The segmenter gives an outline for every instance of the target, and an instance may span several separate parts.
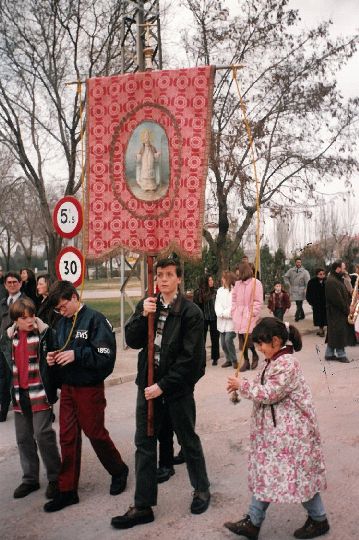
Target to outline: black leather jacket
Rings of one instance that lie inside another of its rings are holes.
[[[178,294],[177,298],[170,310],[164,326],[162,338],[159,367],[155,372],[155,380],[162,390],[164,399],[172,400],[193,392],[196,383],[205,373],[204,325],[202,312],[194,303],[188,300],[183,295]],[[142,349],[138,356],[138,372],[136,383],[143,390],[147,385],[147,346],[148,318],[143,316],[143,299],[137,306],[134,314],[125,326],[125,335],[127,344],[134,349]],[[155,333],[157,326],[160,304],[158,295],[157,304],[157,310],[155,318]]]
[[[75,354],[75,361],[62,367],[60,371],[61,375],[61,382],[73,386],[93,386],[102,382],[106,377],[112,373],[116,357],[116,344],[115,335],[111,324],[104,315],[84,305],[78,313],[75,326],[72,332],[70,340],[65,350],[74,350]],[[59,347],[60,348],[65,344],[71,330],[72,322],[72,318],[68,318],[62,317],[57,324],[56,329]]]

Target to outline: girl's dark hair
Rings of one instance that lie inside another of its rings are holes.
[[[244,262],[237,265],[236,269],[236,273],[238,280],[246,281],[247,280],[253,277],[253,271],[249,263]]]
[[[294,351],[298,351],[302,349],[302,339],[300,334],[296,327],[292,325],[289,325],[289,332],[284,322],[274,317],[267,317],[260,319],[254,328],[252,334],[252,340],[256,343],[271,343],[274,336],[277,337],[281,340],[284,346],[288,340],[293,344]]]
[[[226,270],[222,272],[222,277],[226,282],[227,287],[230,291],[234,286],[236,281],[236,275],[232,272],[228,270]]]
[[[215,289],[215,280],[213,275],[211,274],[206,274],[203,279],[202,284],[201,286],[200,284],[200,294],[201,302],[203,303],[207,302],[211,300],[213,295],[213,289],[209,287],[209,278],[212,278],[214,282],[214,286],[213,286]]]
[[[38,276],[37,275],[36,282],[37,284],[40,279],[44,279],[45,283],[46,283],[48,288],[48,292],[49,292],[51,285],[56,281],[54,277],[49,274],[43,274]]]
[[[28,277],[28,281],[35,281],[35,274],[32,269],[25,267],[20,269],[20,275],[23,270],[25,270],[27,273]]]
[[[281,288],[282,292],[287,292],[286,288],[285,288],[281,282],[282,281],[277,280],[276,282],[275,280],[271,293],[275,292],[275,286],[279,284],[280,286],[281,284]]]

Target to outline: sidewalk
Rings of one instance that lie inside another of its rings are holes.
[[[114,370],[110,377],[106,380],[106,385],[111,386],[135,380],[137,371],[137,359],[138,351],[128,348],[123,351],[121,330],[116,331],[117,349],[117,357]],[[317,328],[313,327],[312,310],[306,301],[303,306],[306,317],[304,320],[297,322],[294,321],[295,308],[295,304],[292,304],[291,309],[285,314],[285,321],[296,326],[303,335],[316,334]],[[261,317],[270,316],[270,313],[265,305],[262,307]],[[208,334],[206,347],[210,347],[210,338]],[[223,358],[223,352],[221,356]]]

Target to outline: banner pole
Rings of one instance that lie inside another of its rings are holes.
[[[149,313],[148,316],[148,386],[154,385],[154,327],[155,313]],[[148,297],[154,297],[154,274],[153,272],[154,256],[147,256],[147,273]],[[148,400],[147,421],[147,436],[154,436],[154,404],[153,399]]]

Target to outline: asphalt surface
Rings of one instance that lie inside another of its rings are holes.
[[[196,387],[197,417],[197,429],[203,444],[211,486],[212,499],[208,511],[200,516],[190,515],[191,490],[185,465],[177,466],[175,475],[167,482],[160,485],[154,522],[125,531],[113,530],[110,525],[111,517],[125,512],[133,502],[134,482],[134,438],[136,388],[134,383],[136,351],[123,351],[119,347],[115,371],[107,381],[107,395],[106,426],[130,469],[128,485],[124,493],[115,497],[109,495],[110,478],[97,459],[87,439],[83,436],[82,467],[79,490],[80,503],[53,514],[43,513],[47,480],[41,468],[41,489],[22,499],[12,499],[13,491],[21,481],[21,472],[15,438],[13,412],[9,413],[8,420],[0,425],[0,540],[95,540],[99,539],[150,540],[158,539],[183,540],[212,540],[238,538],[222,526],[225,521],[239,519],[246,513],[250,496],[247,486],[247,456],[251,403],[244,399],[237,405],[231,404],[225,390],[226,378],[233,370],[221,368],[222,358],[217,366],[207,365],[206,373]],[[324,340],[315,335],[309,317],[297,324],[304,337],[304,348],[298,355],[306,377],[311,386],[318,415],[327,467],[328,488],[323,497],[332,530],[324,538],[332,540],[354,540],[358,538],[357,511],[359,499],[359,471],[358,460],[359,438],[359,346],[348,349],[351,364],[324,361]],[[293,537],[293,531],[304,523],[306,517],[301,505],[278,504],[270,507],[260,533],[259,540],[287,540]],[[246,376],[253,377],[256,372],[247,372]],[[58,432],[58,419],[54,425]]]

